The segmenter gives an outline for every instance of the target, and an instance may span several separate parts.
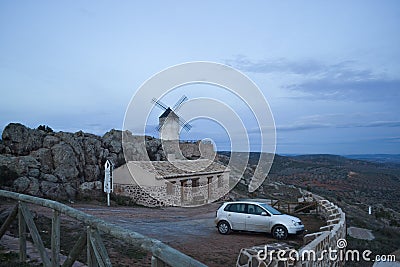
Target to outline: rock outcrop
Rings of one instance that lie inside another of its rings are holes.
[[[102,190],[101,184],[104,178],[104,164],[108,158],[113,161],[116,167],[125,163],[124,151],[128,155],[127,160],[167,160],[160,139],[145,136],[134,136],[128,131],[111,130],[101,137],[96,135],[85,133],[81,131],[74,133],[46,131],[42,128],[36,129],[31,129],[21,124],[11,123],[4,128],[0,142],[0,187],[37,196],[60,200],[73,200],[80,196],[101,194]],[[194,155],[184,155],[190,158]]]

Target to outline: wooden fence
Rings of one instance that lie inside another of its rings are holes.
[[[111,262],[101,238],[100,233],[105,233],[110,235],[129,244],[138,245],[146,251],[152,253],[151,264],[152,267],[183,266],[204,267],[207,266],[158,240],[144,236],[135,232],[107,222],[58,202],[31,196],[8,191],[0,190],[0,197],[17,200],[18,202],[3,224],[0,229],[0,239],[4,234],[14,220],[18,218],[19,244],[19,257],[22,262],[26,261],[26,232],[28,228],[35,246],[39,253],[44,267],[56,267],[60,266],[60,214],[66,215],[83,223],[85,228],[83,233],[76,242],[63,264],[62,267],[72,266],[82,251],[86,248],[88,266],[112,266]],[[52,209],[51,252],[49,256],[45,248],[36,226],[34,222],[32,214],[28,208],[26,203],[42,206]]]
[[[317,201],[307,202],[284,202],[280,200],[273,201],[273,199],[271,202],[271,206],[276,208],[281,211],[283,211],[290,214],[305,212],[308,210],[314,210],[318,211],[317,206],[318,208],[318,203]]]
[[[283,243],[267,244],[264,246],[255,246],[251,248],[242,249],[237,260],[237,267],[250,267],[254,266],[275,267],[324,267],[326,266],[341,267],[345,265],[345,258],[337,257],[328,257],[327,252],[329,248],[338,249],[338,240],[344,241],[346,237],[346,228],[345,213],[336,205],[317,195],[313,194],[314,202],[304,202],[304,206],[301,209],[316,207],[317,213],[325,218],[327,226],[321,226],[319,232],[304,235],[304,246],[297,251]],[[286,207],[288,212],[295,210],[290,206],[299,203],[283,203],[271,200],[269,203],[273,206],[284,210]],[[260,258],[259,253],[260,250],[276,251],[272,254],[272,257]],[[288,256],[299,255],[298,259],[292,260]],[[287,257],[285,261],[278,259]],[[315,255],[315,260],[310,256]],[[299,208],[297,211],[301,211]],[[277,254],[280,254],[279,258]]]

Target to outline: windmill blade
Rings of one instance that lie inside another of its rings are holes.
[[[157,131],[160,132],[162,125],[158,125],[156,128]]]
[[[160,108],[165,110],[169,109],[167,108],[169,107],[162,102],[161,101],[156,99],[157,98],[153,98],[151,102],[158,106]]]
[[[177,103],[173,106],[172,110],[176,112],[180,107],[188,98],[184,95],[176,102]]]
[[[184,130],[185,129],[188,133],[191,129],[192,127],[190,124],[186,124],[182,126]]]
[[[181,118],[179,118],[179,124],[183,127],[181,128],[185,129],[188,133],[192,127],[190,124]]]

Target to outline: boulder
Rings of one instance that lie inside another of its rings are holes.
[[[21,124],[11,123],[4,129],[0,143],[0,187],[11,188],[19,192],[56,199],[73,200],[84,192],[85,196],[91,197],[102,193],[102,185],[100,181],[104,176],[104,164],[108,158],[112,160],[116,168],[125,163],[125,156],[130,160],[165,160],[166,156],[160,140],[152,137],[135,136],[129,131],[112,130],[106,133],[102,137],[80,131],[75,133],[46,131],[46,126],[39,129],[31,129]],[[192,147],[188,145],[188,154],[194,154]]]
[[[32,151],[36,150],[42,147],[44,136],[47,134],[43,131],[31,129],[21,124],[17,123],[11,123],[6,126],[2,134],[2,139],[5,146],[9,148],[11,154],[19,156],[24,155],[28,155]]]
[[[65,184],[64,187],[64,191],[66,192],[68,199],[72,200],[76,198],[77,190],[70,184]]]
[[[77,169],[77,159],[73,150],[71,146],[65,142],[61,142],[61,143],[54,145],[51,149],[52,154],[53,158],[54,168],[55,168],[53,174],[65,182],[75,180],[78,176],[79,173]]]
[[[13,188],[18,192],[32,195],[37,196],[41,196],[43,195],[40,189],[39,183],[38,179],[31,177],[27,177],[23,176],[16,179],[13,184]]]
[[[117,131],[119,130],[112,129],[112,130],[108,132],[102,137],[103,143],[103,147],[108,149],[111,153],[115,153],[117,154],[121,152],[122,152],[122,131]]]
[[[85,159],[85,163],[87,164],[94,165],[99,164],[99,161],[100,157],[103,153],[102,142],[96,138],[90,137],[86,137],[88,138],[83,139],[83,146]]]
[[[51,174],[42,174],[41,179],[46,181],[53,182],[54,182],[54,183],[58,181],[58,178],[55,176]]]
[[[64,189],[63,185],[61,184],[56,183],[47,181],[42,181],[40,184],[41,191],[44,197],[52,199],[59,199],[64,200],[68,199],[68,197],[66,192]]]
[[[41,167],[40,166],[40,171],[44,173],[52,173],[53,169],[54,171],[53,160],[52,152],[50,149],[46,148],[41,148],[37,150],[32,152],[31,155],[33,157],[40,163]]]
[[[80,185],[79,189],[82,191],[99,190],[103,190],[103,186],[101,181],[94,181],[92,182],[85,182]]]
[[[28,189],[31,182],[31,180],[27,177],[23,176],[16,179],[13,184],[14,189],[18,192],[24,192]]]
[[[85,180],[88,181],[93,181],[99,179],[101,175],[101,173],[100,169],[98,165],[87,165],[85,166],[84,167],[84,172]]]
[[[43,147],[46,148],[50,148],[61,141],[60,140],[58,137],[51,135],[46,135],[48,136],[44,137],[43,142]]]
[[[34,157],[30,156],[21,156],[19,157],[10,157],[9,160],[10,160],[8,164],[7,165],[10,169],[14,170],[19,176],[29,176],[30,171],[33,169],[38,169],[40,168],[40,164]]]
[[[40,176],[40,172],[39,169],[35,168],[30,168],[32,169],[29,169],[28,174],[31,178],[32,177],[38,178]]]
[[[0,154],[5,154],[6,152],[6,147],[3,143],[1,139],[0,142]]]

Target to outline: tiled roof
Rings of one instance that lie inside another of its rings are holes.
[[[178,160],[170,162],[168,161],[129,161],[128,164],[130,165],[132,164],[149,172],[155,174],[157,178],[169,178],[185,176],[191,176],[209,174],[221,173],[229,170],[229,168],[219,163],[206,159],[200,159],[196,160]]]

